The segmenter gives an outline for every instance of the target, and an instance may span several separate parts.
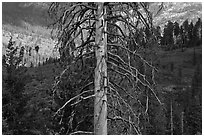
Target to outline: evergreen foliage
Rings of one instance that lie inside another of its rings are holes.
[[[3,62],[2,66],[4,71],[3,80],[2,102],[3,112],[2,117],[3,115],[3,122],[8,124],[4,124],[3,131],[5,127],[6,128],[8,132],[6,133],[11,132],[14,134],[23,134],[23,127],[25,126],[22,120],[25,111],[24,106],[25,106],[27,101],[27,97],[24,93],[25,88],[24,88],[26,83],[29,79],[29,77],[24,74],[27,70],[27,69],[20,65],[23,57],[23,53],[24,48],[22,46],[18,55],[18,47],[15,47],[15,43],[11,38],[8,44],[6,56],[3,56]]]
[[[167,26],[166,24],[163,30],[163,35],[161,39],[161,43],[162,47],[167,50],[171,50],[181,48],[183,52],[183,48],[185,47],[187,48],[190,47],[195,47],[201,45],[202,41],[201,33],[202,31],[202,23],[200,18],[198,18],[197,23],[196,21],[195,26],[191,21],[190,24],[187,18],[182,24],[179,25],[177,22],[172,23],[171,21],[168,21]],[[172,29],[173,26],[173,31]]]

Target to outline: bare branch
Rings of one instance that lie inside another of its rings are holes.
[[[54,116],[58,114],[61,110],[65,108],[66,106],[67,105],[72,101],[80,97],[82,96],[80,95],[82,95],[89,92],[94,91],[92,90],[86,90],[88,91],[83,91],[83,92],[68,100],[62,107],[58,109]]]
[[[126,69],[122,67],[117,65],[114,63],[110,61],[108,61],[106,62],[122,70],[133,77],[133,78],[137,78],[137,76],[133,74],[133,73]]]
[[[86,135],[84,134],[89,135],[93,135],[94,133],[93,132],[83,131],[76,131],[68,135],[75,135],[80,134],[83,135],[81,134]]]
[[[118,59],[123,63],[121,64],[127,65],[123,59],[119,56],[113,53],[109,52],[108,51],[108,55],[110,55]],[[118,63],[119,63],[119,62],[118,61]]]
[[[123,37],[127,37],[124,33],[120,26],[118,26],[118,25],[114,23],[109,22],[107,23],[115,27],[119,30]]]
[[[148,111],[149,98],[148,94],[147,94],[146,107],[145,113],[149,112]]]
[[[163,104],[157,96],[153,89],[153,88],[150,87],[150,85],[143,83],[139,78],[138,80],[143,86],[147,86],[151,91],[157,100],[160,104],[160,105],[164,105]],[[147,80],[146,79],[146,81],[147,81]]]
[[[110,82],[111,88],[111,90],[115,91],[115,93],[117,88],[115,87],[116,85],[119,89],[123,89],[121,90],[127,94],[125,95],[127,95],[133,99],[134,100],[139,101],[128,92],[123,88],[117,84],[113,82]]]
[[[111,88],[114,92],[115,91],[116,94],[113,94],[113,96],[118,96],[116,97],[120,98],[121,101],[125,104],[128,109],[129,107],[129,109],[136,119],[137,118],[139,117],[137,116],[136,115],[134,111],[133,111],[131,106],[125,101],[117,91]]]
[[[108,116],[107,119],[110,120],[114,120],[112,121],[118,120],[122,120],[122,121],[132,125],[133,126],[135,131],[136,131],[138,135],[141,135],[140,131],[138,131],[140,130],[136,128],[138,128],[135,124],[135,123],[128,120],[119,116],[111,117]]]
[[[147,86],[152,92],[160,104],[162,105],[164,103],[161,103],[160,99],[159,99],[154,91],[150,86],[150,83],[146,80],[145,76],[145,75],[140,74],[142,75],[144,80],[145,80],[146,83],[147,81],[147,84],[143,82],[138,78],[137,77],[136,75],[135,75],[131,72],[119,66],[118,66],[115,64],[111,62],[107,61],[109,63],[123,70],[127,73],[131,75],[135,78],[138,80],[136,81],[139,81],[143,86]],[[120,74],[122,74],[121,72]]]
[[[86,97],[81,96],[78,101],[70,105],[71,106],[77,105],[78,104],[82,101],[90,98],[95,97],[95,94],[91,95],[90,95]]]
[[[114,46],[119,47],[126,50],[130,53],[138,57],[143,61],[149,66],[156,70],[157,72],[158,70],[148,62],[142,57],[140,56],[142,55],[135,53],[137,52],[134,52],[119,44],[106,43],[110,46]]]

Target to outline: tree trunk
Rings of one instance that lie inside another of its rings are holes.
[[[172,104],[173,106],[172,100],[172,96],[171,99],[171,135],[173,135],[173,127],[174,129],[173,125],[174,127],[173,122],[173,109]]]
[[[94,112],[94,134],[99,135],[106,135],[107,133],[107,95],[106,97],[107,89],[107,61],[106,63],[107,55],[107,34],[106,34],[103,32],[107,30],[107,25],[104,18],[104,15],[106,15],[106,10],[103,3],[97,3],[98,5],[97,17],[96,26],[95,50],[95,54],[97,62],[95,70],[95,82],[94,80],[95,88],[95,93]]]
[[[194,47],[193,60],[193,64],[195,67],[196,63],[196,58],[195,47]]]
[[[181,112],[181,135],[185,134],[184,133],[184,112]]]

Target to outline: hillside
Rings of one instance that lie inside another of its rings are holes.
[[[57,42],[57,41],[51,38],[51,29],[46,28],[49,24],[49,19],[47,11],[48,5],[50,3],[42,3],[28,2],[12,2],[8,3],[3,1],[2,6],[2,39],[3,45],[2,50],[2,54],[6,53],[5,52],[6,46],[8,43],[12,35],[12,40],[16,42],[15,46],[20,46],[18,47],[24,46],[26,50],[26,53],[23,59],[28,61],[28,62],[25,66],[29,66],[31,61],[36,62],[36,58],[40,58],[40,62],[44,61],[51,56],[55,57],[59,56],[58,51],[54,51],[54,48]],[[31,58],[33,58],[29,61],[28,60],[29,56],[27,54],[30,47],[32,49]],[[37,55],[35,52],[35,47],[39,45],[39,56],[41,57],[37,57]]]
[[[2,20],[3,24],[9,24],[23,27],[25,22],[32,25],[33,26],[45,26],[49,24],[51,20],[50,19],[48,15],[47,9],[49,8],[50,3],[48,2],[15,2],[9,3],[3,2],[2,5]],[[159,25],[163,26],[169,20],[173,21],[177,21],[179,24],[188,18],[191,22],[191,20],[195,22],[196,21],[198,17],[202,19],[202,3],[200,2],[163,2],[163,9],[157,14],[156,14],[161,4],[161,2],[154,2],[150,4],[150,11],[153,12],[153,21],[155,25]]]
[[[51,29],[47,29],[47,25],[51,22],[47,12],[50,3],[48,2],[11,2],[12,3],[2,2],[2,11],[3,35],[2,40],[4,45],[8,45],[6,44],[12,35],[14,40],[22,41],[22,46],[31,46],[34,51],[34,47],[32,43],[36,44],[35,40],[40,39],[37,41],[43,41],[39,44],[40,50],[40,54],[47,54],[42,56],[48,57],[53,55],[52,51],[57,40],[51,40]],[[156,26],[158,25],[162,27],[169,20],[173,21],[177,21],[180,23],[187,19],[197,21],[197,17],[201,17],[202,12],[201,11],[201,7],[202,7],[201,3],[192,2],[190,3],[184,2],[180,3],[176,2],[163,2],[164,7],[159,13],[156,17],[155,15],[159,8],[160,3],[155,2],[150,5],[150,9],[155,17],[153,19],[154,25]],[[32,36],[32,40],[28,39]],[[3,53],[5,48],[3,45]]]
[[[30,63],[33,62],[36,66],[38,61],[42,63],[43,62],[50,57],[54,57],[54,58],[59,56],[58,50],[54,50],[55,47],[57,43],[57,41],[52,39],[49,37],[45,35],[43,35],[39,33],[29,32],[31,31],[21,29],[20,27],[11,27],[16,29],[14,30],[12,30],[10,26],[11,25],[6,25],[4,26],[2,39],[3,45],[2,50],[2,54],[5,54],[6,48],[9,41],[11,37],[9,36],[12,36],[12,40],[15,41],[15,46],[19,47],[22,47],[22,45],[25,49],[25,53],[23,61],[23,63],[26,62],[25,64],[26,66],[30,66]],[[38,54],[36,53],[35,48],[37,46],[39,47],[39,51]],[[31,49],[31,55],[29,55],[29,49]],[[42,31],[45,28],[41,28]],[[20,52],[20,48],[18,49]],[[38,28],[37,26],[36,28]]]
[[[2,23],[5,24],[9,24],[17,26],[19,26],[23,27],[25,22],[35,26],[45,26],[49,24],[49,19],[47,11],[47,7],[45,8],[43,7],[44,3],[34,3],[16,2],[3,2],[2,5]],[[43,6],[38,6],[41,5]]]
[[[151,6],[153,7],[150,7],[152,11],[154,11],[155,18],[154,16],[153,21],[154,25],[163,27],[168,21],[169,20],[173,22],[176,21],[180,24],[184,22],[187,18],[189,21],[193,21],[195,23],[197,20],[197,18],[202,18],[202,3],[200,2],[164,2],[163,5],[163,9],[156,16],[156,10],[157,12],[159,5],[162,3],[153,3]]]

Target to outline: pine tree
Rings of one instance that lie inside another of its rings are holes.
[[[189,43],[188,41],[189,46],[191,46],[192,48],[193,40],[193,29],[194,27],[193,22],[191,22],[188,28],[188,33]]]
[[[200,45],[201,42],[202,44],[202,39],[201,41],[202,37],[202,23],[200,18],[198,18],[198,20],[195,25],[193,29],[193,38],[194,44],[193,42],[194,46]]]
[[[21,47],[21,48],[18,54],[18,47],[15,47],[15,43],[12,39],[12,36],[8,44],[5,57],[4,55],[3,58],[3,64],[2,64],[4,72],[3,77],[4,85],[3,83],[2,100],[2,108],[3,106],[2,112],[2,116],[5,121],[8,125],[7,125],[9,132],[11,132],[14,134],[22,134],[23,132],[22,126],[23,127],[24,126],[22,121],[22,117],[24,113],[24,107],[27,101],[26,96],[22,93],[24,93],[24,87],[27,80],[26,75],[21,75],[24,74],[28,70],[22,66],[22,61],[24,53],[24,47]]]
[[[184,48],[185,40],[184,30],[182,25],[180,26],[180,30],[181,42],[180,46],[182,53],[184,51],[183,48]]]
[[[182,27],[183,25],[183,30],[184,42],[184,46],[187,47],[188,47],[188,40],[189,40],[188,36],[189,24],[188,19],[187,19],[183,22]]]
[[[177,42],[175,42],[177,45],[178,42],[177,41],[179,34],[179,24],[176,22],[174,22],[174,31],[173,29],[174,33],[175,38],[176,37],[175,41]]]
[[[154,33],[156,37],[160,44],[161,42],[161,30],[160,26],[156,26],[158,27],[154,28]]]
[[[174,45],[173,30],[174,27],[172,22],[170,21],[168,21],[167,25],[165,25],[163,34],[163,38],[162,43],[165,45],[167,45],[167,49],[168,49],[172,50]]]

